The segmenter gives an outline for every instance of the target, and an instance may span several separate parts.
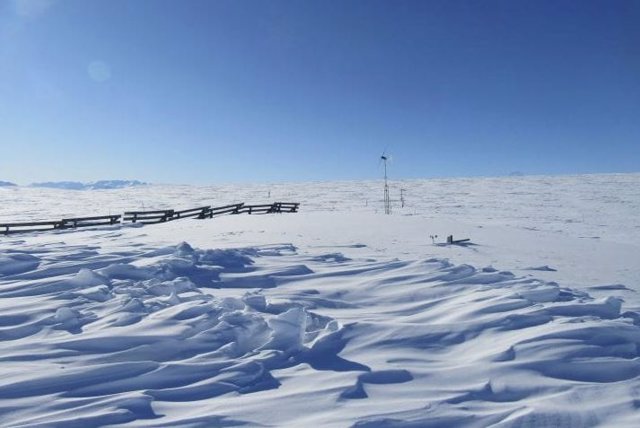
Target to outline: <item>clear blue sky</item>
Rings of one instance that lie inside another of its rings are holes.
[[[123,178],[160,182],[207,183],[242,181],[288,181],[371,178],[380,176],[377,158],[385,146],[394,157],[391,177],[502,175],[515,171],[533,173],[640,172],[640,1],[487,0],[483,1],[428,0],[414,1],[318,1],[6,0],[0,2],[0,179],[26,184],[33,181]]]

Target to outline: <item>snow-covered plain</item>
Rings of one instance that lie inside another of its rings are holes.
[[[411,180],[393,183],[394,213],[382,215],[380,181],[195,187],[161,185],[84,192],[18,187],[1,188],[0,221],[55,219],[70,215],[113,214],[127,209],[182,208],[238,202],[301,201],[300,214],[227,216],[209,220],[183,220],[161,224],[0,237],[0,426],[8,426],[306,426],[639,426],[640,414],[640,174],[578,176]],[[448,234],[471,239],[470,245],[442,246]],[[406,207],[400,207],[399,188],[405,189]]]

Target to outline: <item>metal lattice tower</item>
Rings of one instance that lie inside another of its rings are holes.
[[[391,214],[391,208],[389,192],[387,172],[387,160],[388,160],[387,156],[383,154],[380,159],[384,162],[384,202],[385,214]]]

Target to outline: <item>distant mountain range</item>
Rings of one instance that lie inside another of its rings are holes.
[[[1,181],[0,182],[0,187],[7,187],[16,186],[16,184],[11,182]]]
[[[137,180],[99,180],[99,181],[83,183],[83,182],[70,181],[48,182],[34,183],[30,185],[31,187],[50,188],[70,190],[93,190],[114,189],[118,189],[144,185],[148,184]]]

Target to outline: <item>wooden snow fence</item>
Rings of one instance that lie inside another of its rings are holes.
[[[124,212],[123,222],[130,222],[135,223],[150,224],[164,222],[168,221],[172,219],[175,212],[174,210],[156,210],[152,211],[128,211]]]
[[[119,223],[122,216],[118,215],[108,215],[89,217],[83,217],[63,218],[62,220],[48,221],[34,221],[15,223],[0,223],[0,233],[7,235],[11,233],[28,232],[46,232],[51,230],[64,229],[74,229],[80,227],[85,227],[111,225]]]
[[[298,209],[299,203],[290,203],[276,202],[272,204],[252,205],[244,205],[238,213],[258,214],[279,213],[288,212],[295,213]]]
[[[240,210],[244,205],[244,203],[235,204],[218,207],[210,208],[202,214],[201,219],[208,218],[212,218],[215,216],[227,214],[239,214]]]
[[[113,225],[120,222],[121,215],[107,215],[105,216],[79,217],[75,218],[68,218],[62,219],[58,228],[63,229],[71,228],[86,227],[106,225]]]
[[[275,212],[280,213],[284,213],[288,212],[290,213],[294,213],[298,212],[299,203],[281,202],[277,202],[273,204],[277,208]]]
[[[174,211],[174,216],[173,214],[172,220],[194,217],[199,218],[204,218],[204,214],[211,209],[210,205],[201,207],[189,209],[177,211]]]
[[[205,206],[182,210],[125,211],[123,215],[113,215],[65,218],[61,220],[51,221],[23,222],[0,223],[0,233],[7,235],[12,233],[49,231],[107,225],[114,225],[128,222],[146,224],[154,224],[186,218],[206,219],[221,215],[246,213],[252,214],[287,213],[297,213],[300,203],[284,202],[276,202],[271,204],[249,205],[239,203],[217,207]]]
[[[7,235],[11,233],[28,232],[33,232],[48,231],[52,230],[59,229],[60,221],[40,221],[38,222],[22,222],[6,223],[0,224],[0,228],[3,229],[3,233]]]
[[[256,214],[263,213],[263,214],[275,212],[273,211],[274,205],[272,204],[262,204],[260,205],[247,205],[243,206],[239,212],[240,213]]]

